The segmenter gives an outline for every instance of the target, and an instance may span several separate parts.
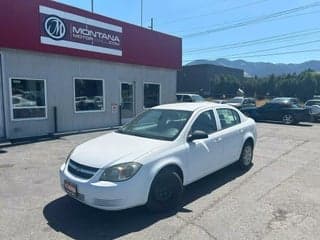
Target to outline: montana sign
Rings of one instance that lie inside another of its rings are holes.
[[[44,6],[39,6],[41,29],[41,33],[40,40],[42,44],[52,45],[56,46],[76,49],[118,56],[122,56],[122,27],[77,15]]]

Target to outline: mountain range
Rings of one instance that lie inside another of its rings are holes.
[[[216,60],[196,60],[189,63],[186,65],[207,64],[211,64],[224,66],[234,68],[243,69],[245,73],[245,76],[255,76],[263,77],[268,76],[272,74],[277,75],[292,73],[299,73],[308,69],[311,69],[316,71],[320,71],[320,61],[314,60],[309,61],[298,64],[269,63],[265,62],[249,62],[242,60],[235,60],[233,61],[226,59],[221,58]]]

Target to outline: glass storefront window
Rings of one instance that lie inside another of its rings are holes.
[[[41,119],[46,118],[47,107],[46,102],[46,85],[45,80],[25,79],[11,78],[11,94],[12,112],[12,116],[14,120],[28,119]]]
[[[104,107],[103,80],[80,79],[75,79],[75,108],[76,112],[98,111],[104,111]]]
[[[160,84],[146,83],[144,85],[144,108],[150,108],[156,106],[160,104]]]

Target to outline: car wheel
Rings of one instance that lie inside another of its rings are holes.
[[[283,114],[282,121],[283,123],[289,125],[295,123],[295,120],[293,115],[291,114],[285,114],[284,116]]]
[[[147,204],[148,209],[154,212],[160,212],[172,210],[177,210],[181,203],[183,194],[183,187],[182,180],[178,173],[171,171],[165,171],[159,173],[154,179],[152,183]]]
[[[248,142],[246,142],[243,147],[239,161],[239,164],[240,168],[244,170],[248,170],[252,165],[253,153],[253,147],[252,143]]]

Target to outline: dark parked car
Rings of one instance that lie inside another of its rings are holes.
[[[309,109],[313,120],[318,121],[320,121],[320,99],[310,99],[312,100],[308,100],[305,104],[305,107]]]
[[[226,104],[230,105],[239,109],[245,108],[248,107],[255,107],[256,105],[256,100],[253,98],[237,97],[235,97],[231,99],[227,101],[226,100]]]
[[[240,109],[244,114],[258,121],[268,120],[271,121],[279,121],[285,124],[296,124],[303,121],[309,121],[310,119],[309,109],[301,107],[289,101],[285,103],[276,101],[272,101],[260,107],[246,108]]]

